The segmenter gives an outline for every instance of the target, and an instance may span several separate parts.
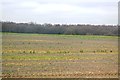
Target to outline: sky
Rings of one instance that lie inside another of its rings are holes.
[[[1,0],[0,3],[0,12],[1,18],[0,16],[1,21],[8,21],[24,23],[29,22],[42,23],[63,24],[117,24],[118,22],[118,0]]]

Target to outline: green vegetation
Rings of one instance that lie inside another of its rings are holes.
[[[66,24],[33,24],[25,23],[21,23],[7,22],[0,22],[1,23],[2,23],[2,31],[4,32],[8,32],[23,33],[31,33],[46,34],[60,34],[75,35],[104,35],[113,36],[117,36],[118,34],[118,26],[116,25],[91,25],[87,24],[89,25],[81,24],[74,25],[68,24],[70,25]]]

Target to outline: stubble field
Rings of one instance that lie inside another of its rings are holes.
[[[2,42],[2,61],[3,59],[2,66],[2,72],[3,78],[13,78],[11,77],[18,78],[88,78],[106,78],[110,77],[113,78],[117,78],[118,76],[118,38],[114,36],[99,36],[83,35],[66,35],[38,34],[31,34],[11,33],[3,33]]]

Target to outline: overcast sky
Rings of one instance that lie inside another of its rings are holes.
[[[117,18],[118,16],[118,0],[2,0],[0,4],[0,11],[2,11],[2,14],[0,13],[2,16],[1,19],[3,21],[23,22],[28,22],[45,23],[52,23],[69,24],[75,24],[79,23],[86,24],[117,24],[118,22]]]

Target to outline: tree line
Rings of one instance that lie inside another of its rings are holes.
[[[87,25],[83,24],[68,24],[70,25],[66,24],[47,24],[49,23],[41,24],[37,24],[30,22],[32,23],[22,23],[8,22],[0,22],[1,23],[2,23],[2,32],[8,32],[23,33],[31,33],[46,34],[63,34],[78,35],[111,35],[109,36],[116,35],[114,36],[118,35],[118,26],[116,25],[95,25],[85,24]]]

